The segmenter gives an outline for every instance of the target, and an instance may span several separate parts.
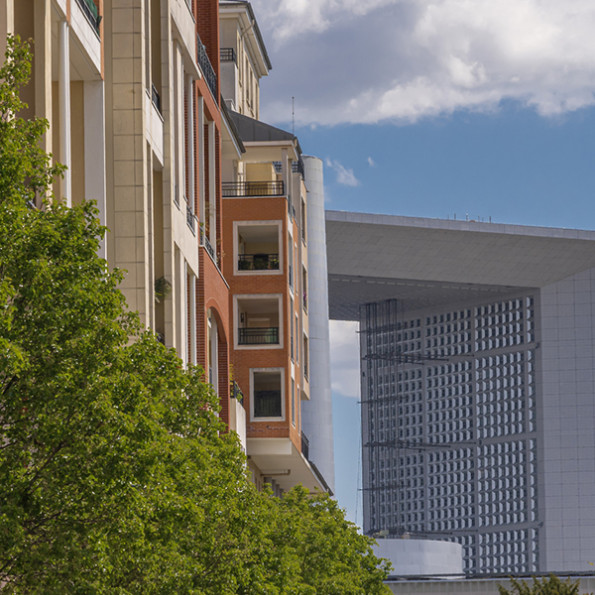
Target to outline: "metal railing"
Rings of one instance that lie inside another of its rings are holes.
[[[279,254],[265,254],[259,253],[257,254],[244,254],[238,255],[238,270],[279,270]]]
[[[301,435],[301,448],[302,454],[308,461],[309,459],[309,441],[307,437],[302,430]]]
[[[201,227],[200,234],[200,245],[204,247],[209,254],[211,258],[216,264],[218,263],[217,259],[217,255],[208,238],[206,234]]]
[[[221,62],[232,62],[237,63],[235,48],[231,47],[224,48],[220,48],[220,58]]]
[[[159,113],[162,114],[161,101],[160,95],[155,85],[152,82],[151,87],[151,97],[152,103]]]
[[[239,386],[235,380],[230,380],[230,397],[237,400],[242,406],[243,404],[244,396],[242,391]]]
[[[186,218],[187,224],[193,234],[196,235],[196,224],[197,218],[192,209],[191,205],[186,201]]]
[[[217,98],[217,77],[211,63],[207,53],[206,48],[202,43],[199,35],[197,33],[197,62],[201,69],[207,83],[215,99]]]
[[[89,22],[97,34],[99,35],[99,25],[102,18],[99,14],[97,6],[93,0],[77,0],[77,2]]]
[[[279,327],[256,327],[254,328],[238,328],[238,343],[241,345],[256,345],[279,344]]]
[[[277,390],[262,390],[254,389],[254,417],[281,417],[282,413],[281,391]]]
[[[253,197],[276,196],[284,196],[284,185],[283,181],[249,181],[245,182],[222,182],[222,197]]]

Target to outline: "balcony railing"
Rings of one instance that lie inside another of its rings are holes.
[[[217,264],[217,256],[215,251],[210,242],[203,229],[201,227],[200,234],[200,245],[204,247],[209,254],[212,260]]]
[[[247,182],[223,182],[222,187],[222,193],[223,197],[253,197],[276,196],[284,196],[284,185],[283,181],[249,181]]]
[[[264,254],[260,253],[258,254],[242,254],[238,256],[238,270],[279,270],[279,254]]]
[[[239,386],[235,380],[231,380],[233,381],[230,381],[230,397],[237,400],[242,406],[243,404],[244,396]]]
[[[309,459],[309,441],[307,437],[302,430],[301,435],[301,448],[302,454],[308,461]]]
[[[220,58],[221,62],[232,62],[237,63],[236,54],[235,49],[232,47],[220,48]]]
[[[162,114],[161,99],[157,89],[155,85],[153,83],[151,86],[151,96],[152,102],[154,106],[160,114]]]
[[[187,201],[186,206],[186,214],[187,224],[193,234],[196,235],[196,224],[197,218],[192,209],[190,204]]]
[[[211,63],[207,53],[206,48],[202,43],[200,36],[197,35],[197,62],[201,69],[214,98],[217,99],[217,77]]]
[[[97,34],[99,35],[99,25],[102,18],[99,14],[97,6],[93,0],[76,0],[85,16]]]
[[[281,391],[277,390],[262,390],[254,389],[254,417],[281,417],[282,411]]]
[[[241,345],[260,345],[279,344],[279,327],[257,327],[255,328],[238,328],[238,343]]]

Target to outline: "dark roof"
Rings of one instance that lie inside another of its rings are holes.
[[[295,140],[297,153],[301,156],[301,149],[297,137],[293,134],[260,121],[235,112],[230,112],[231,118],[235,125],[239,133],[241,139],[245,142],[260,142],[283,141],[294,142]]]
[[[254,31],[262,50],[263,56],[267,65],[269,71],[273,68],[260,30],[255,16],[251,4],[246,0],[225,0],[220,2],[221,5],[234,5],[232,4],[242,5],[247,7],[251,22],[253,23],[253,27]]]

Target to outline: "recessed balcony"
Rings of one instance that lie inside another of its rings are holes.
[[[280,224],[276,222],[271,224],[237,223],[237,272],[241,273],[246,271],[253,272],[280,271],[281,267],[280,262],[279,246]]]
[[[250,298],[246,297],[237,300],[238,323],[237,332],[237,346],[260,346],[264,347],[279,346],[281,342],[279,323],[280,300],[276,297],[262,298]]]

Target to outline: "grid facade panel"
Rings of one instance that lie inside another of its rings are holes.
[[[467,572],[529,572],[538,568],[538,518],[535,452],[535,364],[536,358],[534,298],[530,294],[484,304],[409,317],[402,314],[395,300],[363,305],[360,312],[362,391],[362,418],[364,477],[364,529],[371,534],[381,531],[397,536],[407,534],[459,541],[463,546]]]

